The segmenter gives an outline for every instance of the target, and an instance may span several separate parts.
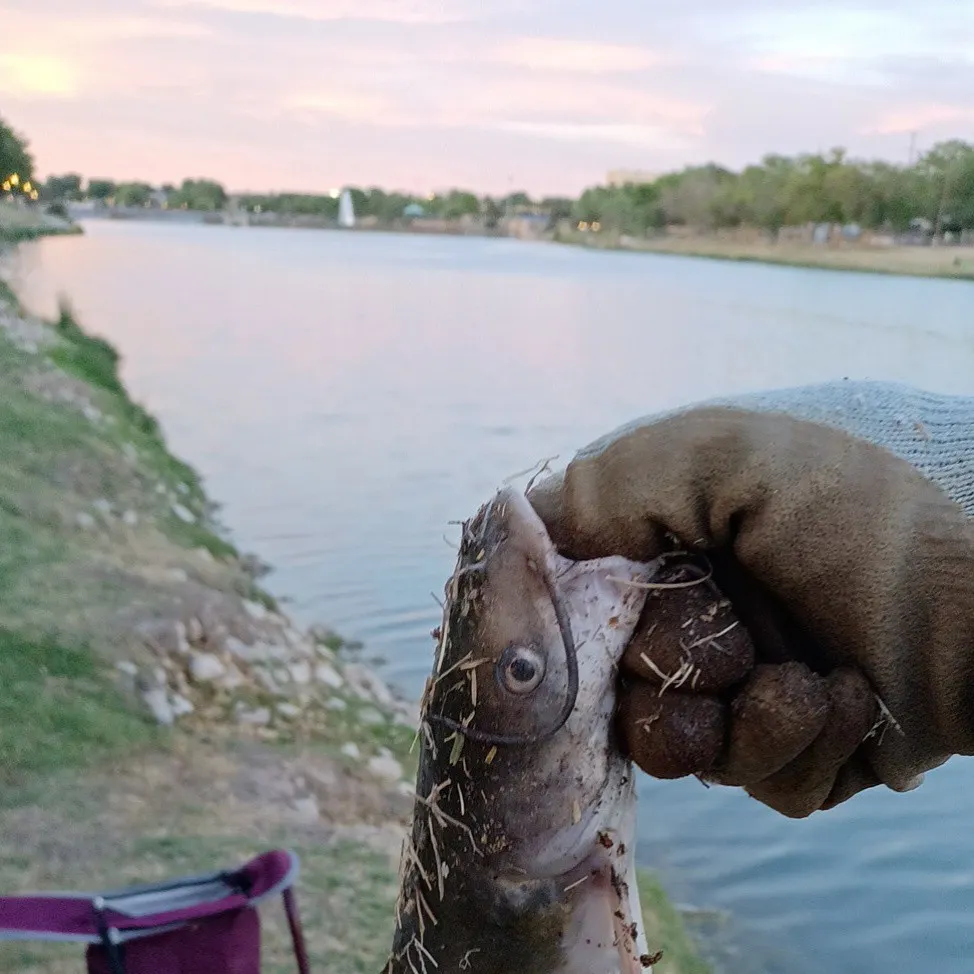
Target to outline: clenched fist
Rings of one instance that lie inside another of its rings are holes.
[[[643,770],[660,778],[695,774],[705,780],[738,787],[787,816],[800,817],[838,804],[878,783],[900,792],[918,786],[922,775],[954,755],[974,752],[974,399],[945,398],[890,384],[841,382],[702,405],[628,425],[583,450],[564,471],[535,486],[528,496],[563,554],[578,559],[617,554],[643,560],[670,553],[623,662],[619,723],[630,754]]]

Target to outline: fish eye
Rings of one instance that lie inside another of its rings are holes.
[[[539,686],[545,676],[545,657],[535,649],[523,646],[511,646],[505,651],[497,665],[498,678],[505,689],[514,694],[528,694]]]

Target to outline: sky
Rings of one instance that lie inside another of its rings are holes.
[[[91,177],[179,183],[184,177],[216,177],[232,191],[328,191],[348,184],[425,193],[460,186],[482,193],[576,194],[620,167],[661,172],[712,160],[737,169],[773,151],[788,154],[843,146],[854,156],[907,161],[913,137],[920,151],[943,138],[974,139],[974,4],[963,0],[891,0],[855,3],[842,0],[306,0],[0,0],[0,116],[29,138],[41,177],[70,170]]]

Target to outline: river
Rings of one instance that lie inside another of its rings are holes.
[[[122,350],[124,381],[162,422],[172,448],[200,470],[238,544],[276,566],[267,583],[303,621],[324,621],[384,658],[390,679],[417,696],[430,666],[439,595],[454,562],[455,520],[470,516],[503,479],[551,455],[566,463],[576,448],[632,417],[705,397],[843,377],[893,379],[947,392],[974,394],[974,286],[964,283],[720,262],[674,256],[603,253],[518,241],[92,221],[83,237],[45,239],[22,249],[16,274],[28,306],[51,314],[59,292],[68,295],[84,326],[111,339]],[[731,972],[881,974],[900,969],[955,974],[971,971],[971,918],[974,914],[974,764],[955,758],[909,795],[870,791],[831,812],[793,823],[737,792],[688,782],[641,781],[639,859],[661,871],[675,899],[727,917],[710,942]]]

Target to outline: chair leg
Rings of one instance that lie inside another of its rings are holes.
[[[288,888],[283,893],[284,902],[293,944],[297,961],[299,974],[310,974],[310,967],[297,904],[292,888]]]

